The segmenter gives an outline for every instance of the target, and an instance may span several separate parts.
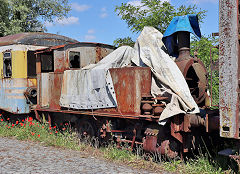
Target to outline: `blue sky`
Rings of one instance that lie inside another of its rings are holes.
[[[120,5],[124,2],[130,2],[133,4],[139,4],[139,0],[69,0],[72,8],[67,18],[59,19],[61,20],[55,19],[53,23],[47,23],[45,24],[49,33],[59,34],[73,38],[79,41],[93,42],[97,42],[109,44],[113,44],[113,42],[116,38],[129,36],[136,39],[139,33],[132,33],[125,22],[119,16],[118,17],[114,11],[116,5]],[[174,6],[187,5],[191,5],[195,4],[203,10],[207,10],[207,15],[204,21],[201,25],[201,30],[203,35],[208,35],[214,32],[218,32],[218,11],[219,7],[218,0],[169,0]]]

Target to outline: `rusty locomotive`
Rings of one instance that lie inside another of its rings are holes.
[[[62,95],[79,88],[84,91],[80,86],[82,82],[77,83],[73,86],[66,86],[77,78],[66,75],[68,71],[78,76],[77,72],[102,60],[117,48],[107,44],[81,42],[61,36],[43,33],[24,33],[0,38],[1,52],[0,56],[1,82],[0,94],[1,100],[0,106],[1,110],[16,114],[27,114],[34,113],[37,119],[41,120],[42,115],[47,116],[48,124],[59,124],[69,122],[77,129],[80,135],[96,136],[103,141],[112,138],[116,140],[118,144],[127,143],[133,147],[138,144],[142,145],[145,151],[160,153],[172,157],[188,152],[197,145],[200,133],[220,132],[221,137],[239,138],[239,99],[238,95],[239,87],[239,67],[237,62],[239,58],[238,1],[230,0],[220,0],[220,76],[220,112],[208,109],[209,104],[207,72],[201,60],[190,56],[190,32],[178,32],[174,35],[178,38],[178,57],[175,62],[182,73],[189,87],[191,95],[198,106],[204,112],[204,116],[200,114],[187,114],[180,113],[169,118],[163,126],[158,125],[160,117],[171,97],[163,95],[153,96],[151,92],[153,73],[149,67],[141,67],[130,64],[123,67],[109,68],[109,74],[113,84],[106,87],[116,98],[117,104],[109,106],[97,105],[82,109],[75,103],[60,105],[62,97],[66,100],[75,100],[74,96],[70,99]]]
[[[101,139],[108,139],[110,136],[115,138],[118,143],[124,142],[130,143],[132,148],[137,144],[142,144],[145,151],[155,152],[166,154],[170,157],[175,157],[182,149],[179,147],[184,147],[185,151],[193,146],[187,146],[182,132],[190,132],[191,125],[197,126],[205,126],[205,120],[197,116],[178,115],[170,119],[168,123],[163,127],[158,126],[158,121],[168,99],[168,97],[160,96],[155,97],[151,95],[151,88],[152,74],[150,68],[132,66],[120,68],[111,68],[110,73],[113,81],[118,107],[91,109],[71,109],[60,106],[59,102],[62,93],[64,93],[63,80],[64,72],[68,70],[76,71],[90,64],[97,63],[105,56],[114,51],[114,47],[109,45],[98,43],[89,43],[77,42],[68,38],[61,40],[62,46],[56,40],[62,37],[54,35],[42,33],[32,33],[30,34],[19,34],[1,38],[5,41],[9,38],[14,38],[12,45],[7,42],[2,42],[2,58],[3,62],[2,69],[2,96],[1,109],[10,113],[17,114],[31,114],[33,111],[37,119],[41,120],[42,115],[46,116],[50,124],[60,124],[65,122],[69,122],[78,129],[79,133],[84,135],[97,136]],[[190,57],[189,50],[190,42],[188,42],[179,54],[181,58],[177,63],[184,76],[192,85],[192,91],[199,106],[205,106],[207,83],[206,71],[202,63],[199,59]],[[15,65],[18,61],[22,61],[25,66],[19,66]],[[199,76],[199,72],[204,70],[203,76]],[[35,43],[29,41],[34,39]],[[194,80],[191,76],[195,76]]]

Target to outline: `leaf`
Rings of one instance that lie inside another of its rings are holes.
[[[55,17],[61,18],[67,15],[70,10],[70,5],[68,4],[68,0],[0,0],[0,14],[1,18],[0,19],[0,36],[4,36],[6,35],[13,34],[21,32],[27,32],[42,31],[46,30],[44,26],[44,22],[52,22]]]

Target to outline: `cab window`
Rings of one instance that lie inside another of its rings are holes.
[[[6,78],[10,78],[12,75],[12,57],[11,52],[4,52],[3,55],[3,76]]]
[[[36,77],[36,59],[35,52],[33,51],[28,51],[27,54],[27,76],[30,77]]]
[[[47,52],[43,54],[41,54],[41,72],[53,72],[54,70],[54,63],[53,56],[53,52]]]
[[[69,54],[69,67],[72,68],[80,68],[80,52],[76,52],[70,51]]]

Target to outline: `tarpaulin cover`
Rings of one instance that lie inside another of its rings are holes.
[[[198,19],[197,15],[193,14],[189,15],[181,16],[178,16],[174,17],[166,30],[163,37],[163,41],[168,51],[169,55],[176,57],[178,57],[178,50],[173,47],[177,47],[177,35],[176,37],[175,33],[181,31],[186,31],[191,33],[195,35],[198,39],[201,38],[201,34],[199,26]]]
[[[63,82],[60,100],[60,106],[69,108],[80,109],[91,109],[106,108],[117,107],[117,102],[112,80],[109,70],[111,68],[118,68],[126,66],[130,64],[132,56],[135,54],[135,50],[130,47],[124,46],[117,49],[111,53],[103,59],[97,64],[92,64],[79,70],[65,70],[63,77]]]
[[[60,101],[60,105],[64,107],[80,109],[95,109],[102,108],[117,107],[117,102],[112,80],[109,72],[109,68],[117,68],[124,67],[130,64],[134,64],[138,66],[146,66],[150,67],[153,74],[151,92],[153,96],[163,95],[164,96],[169,96],[170,100],[166,103],[166,107],[160,117],[160,121],[180,113],[198,113],[199,111],[198,107],[191,95],[187,84],[181,72],[174,61],[170,57],[169,55],[164,52],[165,48],[162,39],[163,35],[159,31],[152,27],[144,27],[144,28],[137,40],[134,47],[124,46],[117,49],[104,58],[98,63],[94,65],[90,65],[80,70],[68,70],[64,72],[62,91]]]

